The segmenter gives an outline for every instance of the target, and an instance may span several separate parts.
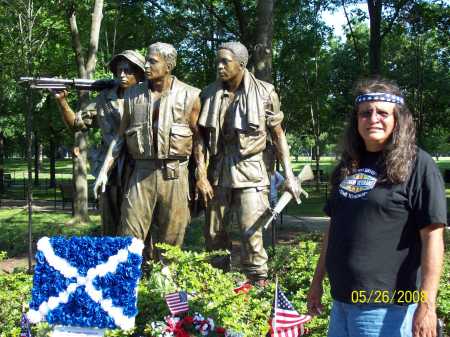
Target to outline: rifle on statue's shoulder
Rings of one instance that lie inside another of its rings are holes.
[[[108,79],[100,79],[96,80],[92,79],[67,79],[52,77],[20,77],[20,83],[28,86],[32,89],[41,89],[62,90],[66,90],[70,87],[74,88],[78,90],[100,91],[104,89],[109,89],[119,84],[118,80]]]
[[[271,209],[272,214],[266,223],[263,228],[267,229],[270,224],[282,211],[291,200],[293,197],[289,191],[285,191],[273,209]],[[302,189],[301,184],[306,181],[314,179],[314,175],[310,166],[311,165],[305,165],[297,177],[301,192],[308,198],[308,194]]]

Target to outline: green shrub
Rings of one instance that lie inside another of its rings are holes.
[[[292,246],[280,246],[276,248],[275,252],[269,251],[275,256],[269,261],[270,275],[278,275],[280,285],[288,298],[299,313],[307,313],[307,295],[319,256],[320,252],[320,244],[322,240],[322,233],[303,233],[298,236],[298,243]],[[326,336],[329,315],[331,303],[330,289],[328,279],[324,280],[324,294],[322,300],[324,307],[324,312],[319,316],[314,317],[306,326],[309,328],[310,332],[309,336],[316,337],[321,337]]]
[[[236,285],[236,281],[245,279],[243,275],[235,273],[225,273],[212,267],[208,262],[211,256],[218,254],[183,251],[179,248],[166,245],[159,245],[165,251],[164,256],[169,268],[163,269],[160,263],[151,263],[151,277],[145,280],[150,298],[139,297],[139,306],[141,311],[141,305],[148,307],[140,312],[144,312],[137,321],[137,325],[144,323],[145,332],[150,333],[150,325],[152,321],[159,321],[169,314],[164,298],[164,294],[178,289],[182,289],[193,295],[189,302],[191,312],[199,312],[205,316],[213,318],[216,324],[242,332],[247,337],[266,335],[268,327],[267,323],[271,307],[271,294],[274,290],[269,288],[261,289],[253,288],[248,295],[236,295],[233,290]]]
[[[14,274],[0,274],[0,320],[2,324],[0,329],[1,337],[17,337],[20,333],[20,322],[22,309],[22,305],[29,302],[31,294],[32,277],[24,273],[16,273]]]
[[[444,257],[444,264],[443,273],[441,277],[441,281],[439,286],[437,298],[437,315],[444,320],[445,325],[446,329],[446,336],[450,336],[450,235],[450,231],[447,230],[446,235],[446,253]]]
[[[165,259],[168,263],[168,268],[164,269],[160,263],[150,263],[150,277],[141,280],[138,305],[140,313],[137,318],[135,332],[140,335],[143,331],[148,336],[151,332],[150,324],[154,321],[161,321],[169,312],[164,299],[164,294],[181,289],[195,295],[189,301],[190,313],[197,312],[213,318],[216,324],[241,332],[247,337],[258,337],[265,336],[269,328],[268,323],[272,306],[275,289],[275,282],[270,283],[266,288],[252,288],[247,295],[240,294],[236,295],[233,290],[237,283],[245,279],[244,275],[237,273],[225,273],[212,267],[207,261],[214,254],[201,252],[183,251],[179,248],[166,245],[160,245],[165,251]],[[270,264],[271,280],[275,281],[275,274],[279,274],[279,283],[284,289],[288,297],[301,314],[306,312],[306,295],[317,258],[317,245],[311,238],[317,239],[317,235],[301,241],[299,245],[291,248],[285,247],[276,248],[275,256]],[[319,318],[308,324],[313,336],[324,336],[328,322],[326,318]],[[111,332],[108,336],[122,337],[128,335],[121,332]],[[325,296],[325,301],[329,304],[329,297]],[[323,316],[327,317],[328,310]]]
[[[198,312],[213,319],[217,325],[242,332],[247,337],[263,337],[268,329],[268,322],[271,310],[276,283],[272,282],[265,288],[253,288],[247,295],[243,294],[236,295],[232,290],[239,282],[245,279],[244,275],[237,273],[225,273],[212,267],[208,262],[211,256],[216,254],[202,252],[184,251],[174,246],[159,245],[165,252],[166,269],[161,263],[151,262],[143,269],[147,270],[139,285],[138,292],[138,303],[139,313],[136,319],[136,327],[133,332],[125,333],[118,330],[107,332],[108,337],[151,336],[150,324],[154,321],[161,321],[169,312],[164,299],[166,293],[182,289],[193,295],[189,302],[191,313]],[[298,238],[298,243],[289,247],[279,245],[275,251],[268,252],[273,256],[269,262],[270,280],[275,282],[275,275],[278,275],[278,281],[289,300],[300,313],[306,313],[306,297],[319,254],[321,234],[301,234]],[[12,337],[18,336],[20,329],[21,305],[29,301],[31,289],[31,276],[23,273],[0,275],[0,337]],[[438,316],[444,319],[447,325],[446,330],[449,334],[450,288],[448,281],[450,274],[449,254],[447,251],[445,269],[440,285],[438,299]],[[328,280],[325,280],[323,302],[325,308],[324,313],[307,324],[311,337],[321,337],[326,336],[331,300]],[[43,336],[50,330],[47,324],[40,324],[32,328],[35,337]]]

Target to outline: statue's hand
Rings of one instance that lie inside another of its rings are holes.
[[[286,191],[290,192],[295,200],[296,200],[297,204],[300,204],[300,196],[301,192],[305,193],[300,187],[300,185],[298,181],[298,177],[292,176],[286,178],[284,187]]]
[[[84,124],[88,127],[92,125],[93,123],[93,119],[94,117],[91,111],[86,109],[82,109],[84,110],[81,110],[81,118]]]
[[[207,206],[208,200],[212,199],[214,195],[213,189],[207,178],[200,178],[196,183],[196,187],[197,189],[202,195],[205,206],[206,208]]]
[[[101,170],[96,180],[93,188],[94,198],[97,199],[99,198],[100,194],[105,192],[106,188],[106,183],[107,185],[108,178],[107,174],[102,171],[104,170]]]
[[[67,98],[68,96],[68,91],[65,89],[59,90],[61,89],[48,89],[57,100],[63,100]]]

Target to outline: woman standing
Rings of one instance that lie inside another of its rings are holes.
[[[330,280],[333,302],[328,337],[410,337],[431,337],[436,335],[436,296],[442,267],[444,247],[443,236],[446,220],[446,205],[444,184],[437,166],[428,154],[416,146],[413,118],[405,103],[398,86],[385,80],[372,79],[359,82],[356,89],[355,106],[344,136],[342,157],[332,176],[332,192],[324,210],[331,218],[328,232],[325,236],[320,257],[308,296],[308,309],[313,314],[319,314],[321,309],[322,282],[326,272]]]

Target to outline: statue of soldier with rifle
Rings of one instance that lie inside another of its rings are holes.
[[[97,89],[95,83],[106,87],[91,103],[76,113],[70,107],[66,99],[68,91],[64,90],[64,82],[58,84],[48,80],[41,81],[34,84],[36,88],[48,88],[53,92],[64,121],[69,128],[75,131],[88,129],[92,127],[100,127],[102,134],[102,148],[91,163],[91,170],[94,176],[97,177],[106,155],[109,144],[116,137],[123,114],[124,94],[125,90],[142,81],[144,77],[144,68],[145,58],[139,53],[132,50],[127,50],[114,56],[109,63],[109,68],[116,78],[112,85],[106,81],[95,81],[84,85],[83,80],[79,83],[74,80],[74,85],[84,89]],[[123,189],[131,170],[130,164],[124,153],[118,153],[115,165],[110,171],[108,181],[100,197],[101,218],[104,235],[116,235],[120,218],[120,209],[123,197]],[[52,80],[57,83],[57,78]]]
[[[265,286],[268,272],[267,262],[268,258],[262,241],[262,228],[270,214],[268,197],[271,171],[274,167],[266,162],[268,144],[273,143],[284,170],[286,178],[285,188],[299,203],[301,188],[291,169],[288,145],[281,124],[283,117],[278,96],[272,85],[257,79],[246,68],[248,52],[245,46],[238,42],[228,42],[220,45],[217,55],[218,80],[205,88],[201,93],[202,107],[199,119],[199,124],[205,136],[204,139],[209,158],[209,164],[206,171],[205,162],[200,161],[197,166],[197,186],[207,204],[205,234],[207,250],[226,249],[231,250],[231,241],[229,235],[231,214],[236,213],[241,239],[241,266],[249,281],[261,286]],[[230,257],[218,257],[212,264],[225,270],[230,270]]]

